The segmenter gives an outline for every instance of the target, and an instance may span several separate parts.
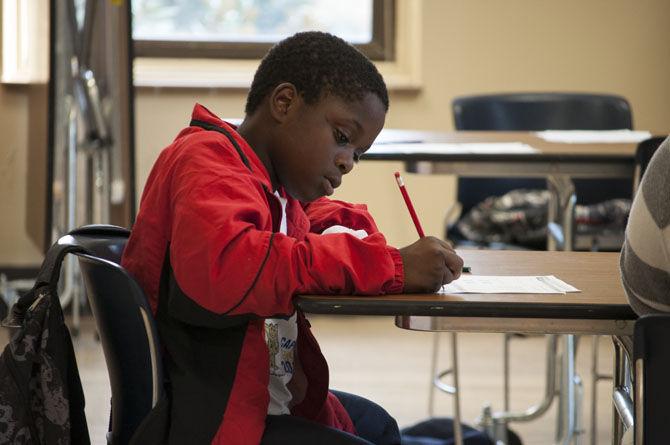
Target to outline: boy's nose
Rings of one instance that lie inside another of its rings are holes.
[[[354,162],[353,153],[341,153],[336,159],[336,163],[340,171],[343,175],[348,173],[352,170],[354,166]]]

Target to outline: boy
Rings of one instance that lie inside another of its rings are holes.
[[[300,293],[369,294],[434,291],[459,276],[463,262],[445,242],[428,236],[401,250],[388,246],[364,206],[326,200],[383,128],[389,98],[382,77],[370,61],[346,42],[329,34],[310,32],[293,36],[274,46],[259,65],[248,96],[243,123],[237,129],[197,104],[191,122],[159,156],[145,187],[138,216],[122,262],[144,289],[155,312],[170,381],[170,417],[168,437],[171,443],[262,444],[399,443],[396,422],[377,405],[352,395],[328,392],[328,368],[303,314],[292,306],[292,296]],[[321,234],[332,226],[343,226],[346,233]]]

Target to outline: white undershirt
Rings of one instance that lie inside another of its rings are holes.
[[[273,415],[290,414],[289,406],[293,396],[287,386],[293,376],[294,370],[294,353],[296,349],[297,335],[297,319],[295,311],[292,316],[286,319],[281,318],[265,319],[265,337],[269,352],[270,372],[268,388],[270,396],[270,402],[268,408],[268,414]],[[275,192],[281,203],[282,209],[280,232],[287,235],[286,208],[287,200]]]
[[[274,318],[265,320],[265,338],[269,353],[269,380],[268,389],[270,396],[268,415],[275,415],[290,414],[290,403],[293,397],[288,385],[293,377],[295,360],[294,355],[297,343],[297,315],[295,311],[290,318]],[[369,234],[364,230],[355,231],[349,228],[337,225],[330,227],[322,232],[323,235],[334,233],[348,233],[360,239],[364,238]],[[287,200],[275,192],[282,206],[282,211],[280,227],[280,233],[287,234],[286,208]]]

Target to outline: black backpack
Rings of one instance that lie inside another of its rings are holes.
[[[0,357],[0,443],[45,444],[91,444],[84,411],[84,397],[69,330],[65,324],[57,290],[62,260],[68,252],[85,250],[76,246],[64,246],[55,244],[47,253],[34,287],[26,294],[20,297],[7,318],[3,322],[3,326],[16,329]]]

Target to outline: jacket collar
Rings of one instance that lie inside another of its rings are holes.
[[[247,142],[237,131],[237,126],[231,123],[225,121],[220,118],[201,104],[195,103],[191,117],[193,119],[224,128],[235,140],[246,157],[249,161],[251,170],[260,176],[268,190],[273,190],[269,174],[267,170],[262,162],[255,152]]]

